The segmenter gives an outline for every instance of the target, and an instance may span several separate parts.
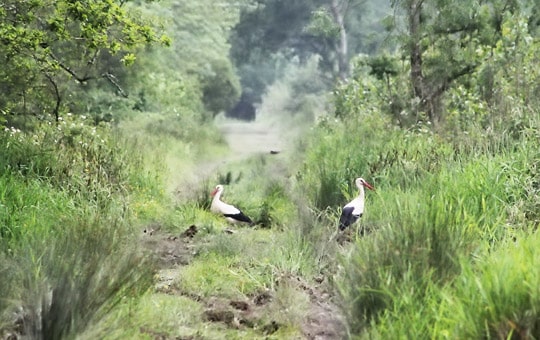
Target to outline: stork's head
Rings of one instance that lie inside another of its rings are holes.
[[[357,187],[359,188],[363,187],[362,186],[367,188],[371,190],[375,190],[373,186],[371,185],[366,181],[362,178],[357,178],[355,182]]]
[[[212,192],[211,191],[211,196],[215,196],[217,194],[222,192],[223,190],[223,185],[216,185],[216,186]]]

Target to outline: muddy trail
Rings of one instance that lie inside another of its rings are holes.
[[[177,201],[181,201],[194,195],[193,189],[200,187],[201,183],[215,178],[217,173],[229,164],[241,161],[250,157],[257,155],[280,155],[286,151],[286,141],[279,129],[275,127],[271,127],[264,123],[235,121],[228,121],[217,124],[228,146],[229,151],[226,155],[222,155],[218,157],[207,157],[207,160],[202,161],[195,165],[187,174],[183,174],[182,178],[172,180],[168,189]]]
[[[234,121],[230,122],[222,123],[219,127],[225,138],[231,151],[233,158],[240,159],[248,157],[258,153],[277,153],[282,151],[286,143],[280,132],[277,128],[273,128],[261,123],[252,122],[252,123]]]
[[[277,155],[286,152],[286,143],[279,130],[270,128],[261,123],[251,123],[231,121],[218,125],[229,146],[230,153],[224,157],[197,165],[191,177],[185,179],[190,182],[182,185],[190,185],[197,181],[207,180],[212,174],[230,162],[237,162],[259,154]],[[174,295],[186,296],[174,288],[173,282],[180,273],[183,267],[189,265],[196,255],[199,245],[194,236],[199,232],[196,225],[188,226],[179,234],[173,235],[161,230],[160,225],[149,225],[143,231],[143,240],[145,247],[155,254],[158,260],[159,272],[156,288],[157,292]],[[333,303],[334,297],[326,279],[322,277],[314,282],[308,282],[300,277],[293,275],[280,278],[283,284],[293,286],[295,290],[301,291],[309,296],[309,308],[301,324],[303,339],[331,340],[345,338],[345,328],[340,309]],[[257,323],[274,297],[275,292],[269,290],[242,300],[228,300],[217,295],[212,297],[188,296],[206,307],[201,319],[205,322],[218,322],[231,329],[240,329],[244,327],[251,327]],[[272,322],[263,327],[263,339],[276,331],[281,326]],[[157,333],[150,329],[141,329],[141,332],[148,334],[157,339],[170,339],[166,334]],[[181,195],[177,189],[175,195]]]

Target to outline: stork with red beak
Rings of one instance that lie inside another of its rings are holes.
[[[371,190],[375,190],[371,185],[362,178],[358,178],[354,181],[359,190],[359,195],[354,199],[343,207],[342,212],[339,223],[339,230],[342,231],[348,227],[356,222],[363,214],[364,210],[364,206],[365,196],[364,187],[365,187]]]
[[[239,223],[243,222],[246,223],[253,224],[253,221],[241,211],[237,208],[232,205],[226,203],[220,200],[224,189],[223,185],[217,185],[211,194],[213,197],[211,205],[211,211],[217,214],[220,214],[226,218],[230,222],[235,223]]]

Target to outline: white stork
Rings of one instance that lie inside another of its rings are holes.
[[[358,178],[354,181],[359,190],[359,195],[354,199],[343,207],[342,212],[339,223],[339,230],[342,231],[348,227],[356,222],[362,215],[364,211],[364,204],[365,196],[364,187],[365,187],[371,190],[375,190],[371,185],[362,178]]]
[[[241,211],[237,208],[232,205],[226,203],[220,200],[224,189],[223,185],[217,185],[211,194],[213,197],[211,205],[211,211],[217,214],[223,215],[229,222],[236,223],[244,222],[246,223],[253,224],[253,221]]]

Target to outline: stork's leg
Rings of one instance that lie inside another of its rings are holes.
[[[356,223],[355,226],[355,240],[356,240],[365,236],[367,231],[365,227],[360,223]]]

